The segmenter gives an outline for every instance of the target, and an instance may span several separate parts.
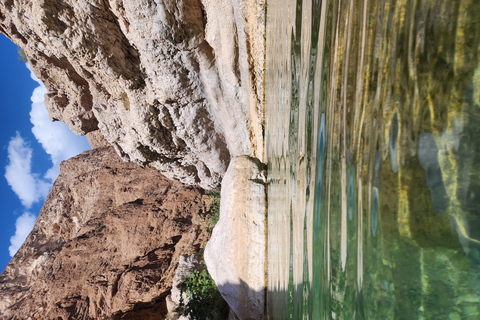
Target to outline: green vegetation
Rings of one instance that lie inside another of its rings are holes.
[[[194,270],[186,276],[181,288],[181,296],[179,308],[176,310],[180,314],[189,317],[193,320],[222,320],[227,319],[229,311],[228,304],[224,301],[214,281],[208,272],[205,264],[203,263],[201,270]],[[210,236],[214,227],[219,220],[220,212],[220,189],[210,191],[205,195],[209,197],[203,203],[203,228]],[[203,248],[197,254],[201,262],[203,259]]]
[[[229,309],[228,304],[224,301],[213,280],[206,269],[205,265],[203,271],[194,270],[186,277],[181,290],[181,297],[179,309],[180,313],[185,316],[189,316],[192,320],[223,320],[228,317]],[[184,293],[184,292],[188,300],[185,304],[183,300]]]
[[[205,230],[210,234],[212,233],[214,227],[219,220],[220,216],[220,192],[217,188],[217,190],[213,190],[206,194],[212,199],[212,201],[205,217],[204,220],[205,225],[204,226]]]

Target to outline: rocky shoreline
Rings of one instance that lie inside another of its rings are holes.
[[[220,219],[205,253],[208,268],[221,292],[238,319],[261,319],[265,310],[265,175],[263,162],[263,82],[265,15],[265,2],[260,0],[165,0],[161,1],[145,0],[130,2],[107,0],[36,0],[28,2],[0,1],[0,31],[22,48],[34,73],[47,87],[46,103],[50,119],[67,123],[76,134],[87,134],[93,149],[65,162],[32,232],[0,277],[0,319],[162,319],[166,313],[166,302],[180,256],[196,252],[205,246],[208,235],[202,227],[202,218],[208,210],[206,190],[217,187],[222,182]]]

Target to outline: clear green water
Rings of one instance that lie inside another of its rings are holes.
[[[270,319],[480,319],[480,0],[335,0],[269,0],[267,14],[266,108],[266,144],[269,175],[268,194],[268,307]]]

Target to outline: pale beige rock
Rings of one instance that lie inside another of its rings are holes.
[[[100,130],[97,130],[89,132],[85,135],[92,149],[109,146],[109,144],[107,140],[103,137],[103,135]]]
[[[247,87],[249,90],[240,90],[239,98],[243,104],[252,129],[250,140],[254,148],[253,153],[234,153],[233,156],[244,155],[250,155],[258,158],[263,161],[263,135],[262,131],[263,105],[264,58],[265,50],[264,42],[265,36],[265,0],[201,0],[207,16],[207,22],[205,30],[207,41],[213,49],[215,54],[220,77],[224,80],[223,82],[235,87]],[[235,124],[233,118],[226,113],[223,119],[227,119],[233,123],[223,126],[232,128],[233,133]],[[236,138],[244,139],[243,135]]]
[[[194,269],[201,271],[203,267],[197,256],[198,255],[193,254],[189,256],[183,255],[179,257],[178,266],[175,272],[172,285],[171,294],[167,298],[167,310],[170,315],[175,315],[175,319],[180,320],[187,320],[190,318],[180,315],[176,315],[176,310],[179,306],[181,301],[182,296],[181,287],[187,275],[191,273]],[[185,304],[189,302],[187,295],[183,292],[183,303]]]
[[[223,0],[218,2],[207,0],[138,0],[134,1],[94,0],[47,0],[15,1],[0,1],[0,31],[24,49],[33,71],[47,86],[46,103],[51,119],[65,122],[76,134],[83,134],[100,129],[106,139],[123,159],[141,164],[150,163],[169,177],[208,188],[216,186],[220,181],[232,156],[243,155],[263,156],[263,140],[261,122],[263,91],[263,70],[264,2],[257,0]]]
[[[197,221],[201,221],[201,209],[206,201],[204,191],[200,188],[168,180],[154,169],[123,162],[115,153],[112,146],[88,151],[61,164],[61,172],[44,204],[33,230],[0,277],[0,319],[162,319],[166,314],[165,298],[169,293],[179,256],[195,253],[206,241],[208,235]]]
[[[205,249],[205,259],[209,272],[216,283],[222,295],[236,315],[240,320],[253,319],[260,319],[264,317],[265,285],[265,167],[258,159],[242,156],[232,160],[222,182],[220,212],[220,218]]]

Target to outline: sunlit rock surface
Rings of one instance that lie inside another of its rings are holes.
[[[193,253],[203,246],[207,238],[206,232],[200,225],[202,220],[200,216],[207,200],[201,188],[170,181],[153,168],[142,168],[135,164],[123,162],[115,153],[112,147],[104,147],[85,152],[61,164],[61,172],[46,200],[33,230],[0,277],[0,319],[78,319],[161,319],[166,313],[165,299],[169,292],[180,255]]]
[[[265,314],[265,258],[266,239],[265,234],[265,167],[259,160],[248,157],[237,157],[232,160],[222,182],[220,213],[220,219],[215,227],[205,250],[205,259],[209,272],[217,285],[221,294],[235,314],[240,320],[261,319]]]
[[[98,128],[123,159],[142,164],[150,163],[171,178],[208,188],[218,185],[228,165],[231,156],[246,155],[261,157],[263,145],[261,121],[263,93],[264,23],[264,1],[254,0],[216,1],[204,0],[120,1],[50,0],[16,1],[0,1],[0,31],[22,47],[34,72],[47,86],[46,103],[51,119],[65,122],[76,134],[85,134]]]

